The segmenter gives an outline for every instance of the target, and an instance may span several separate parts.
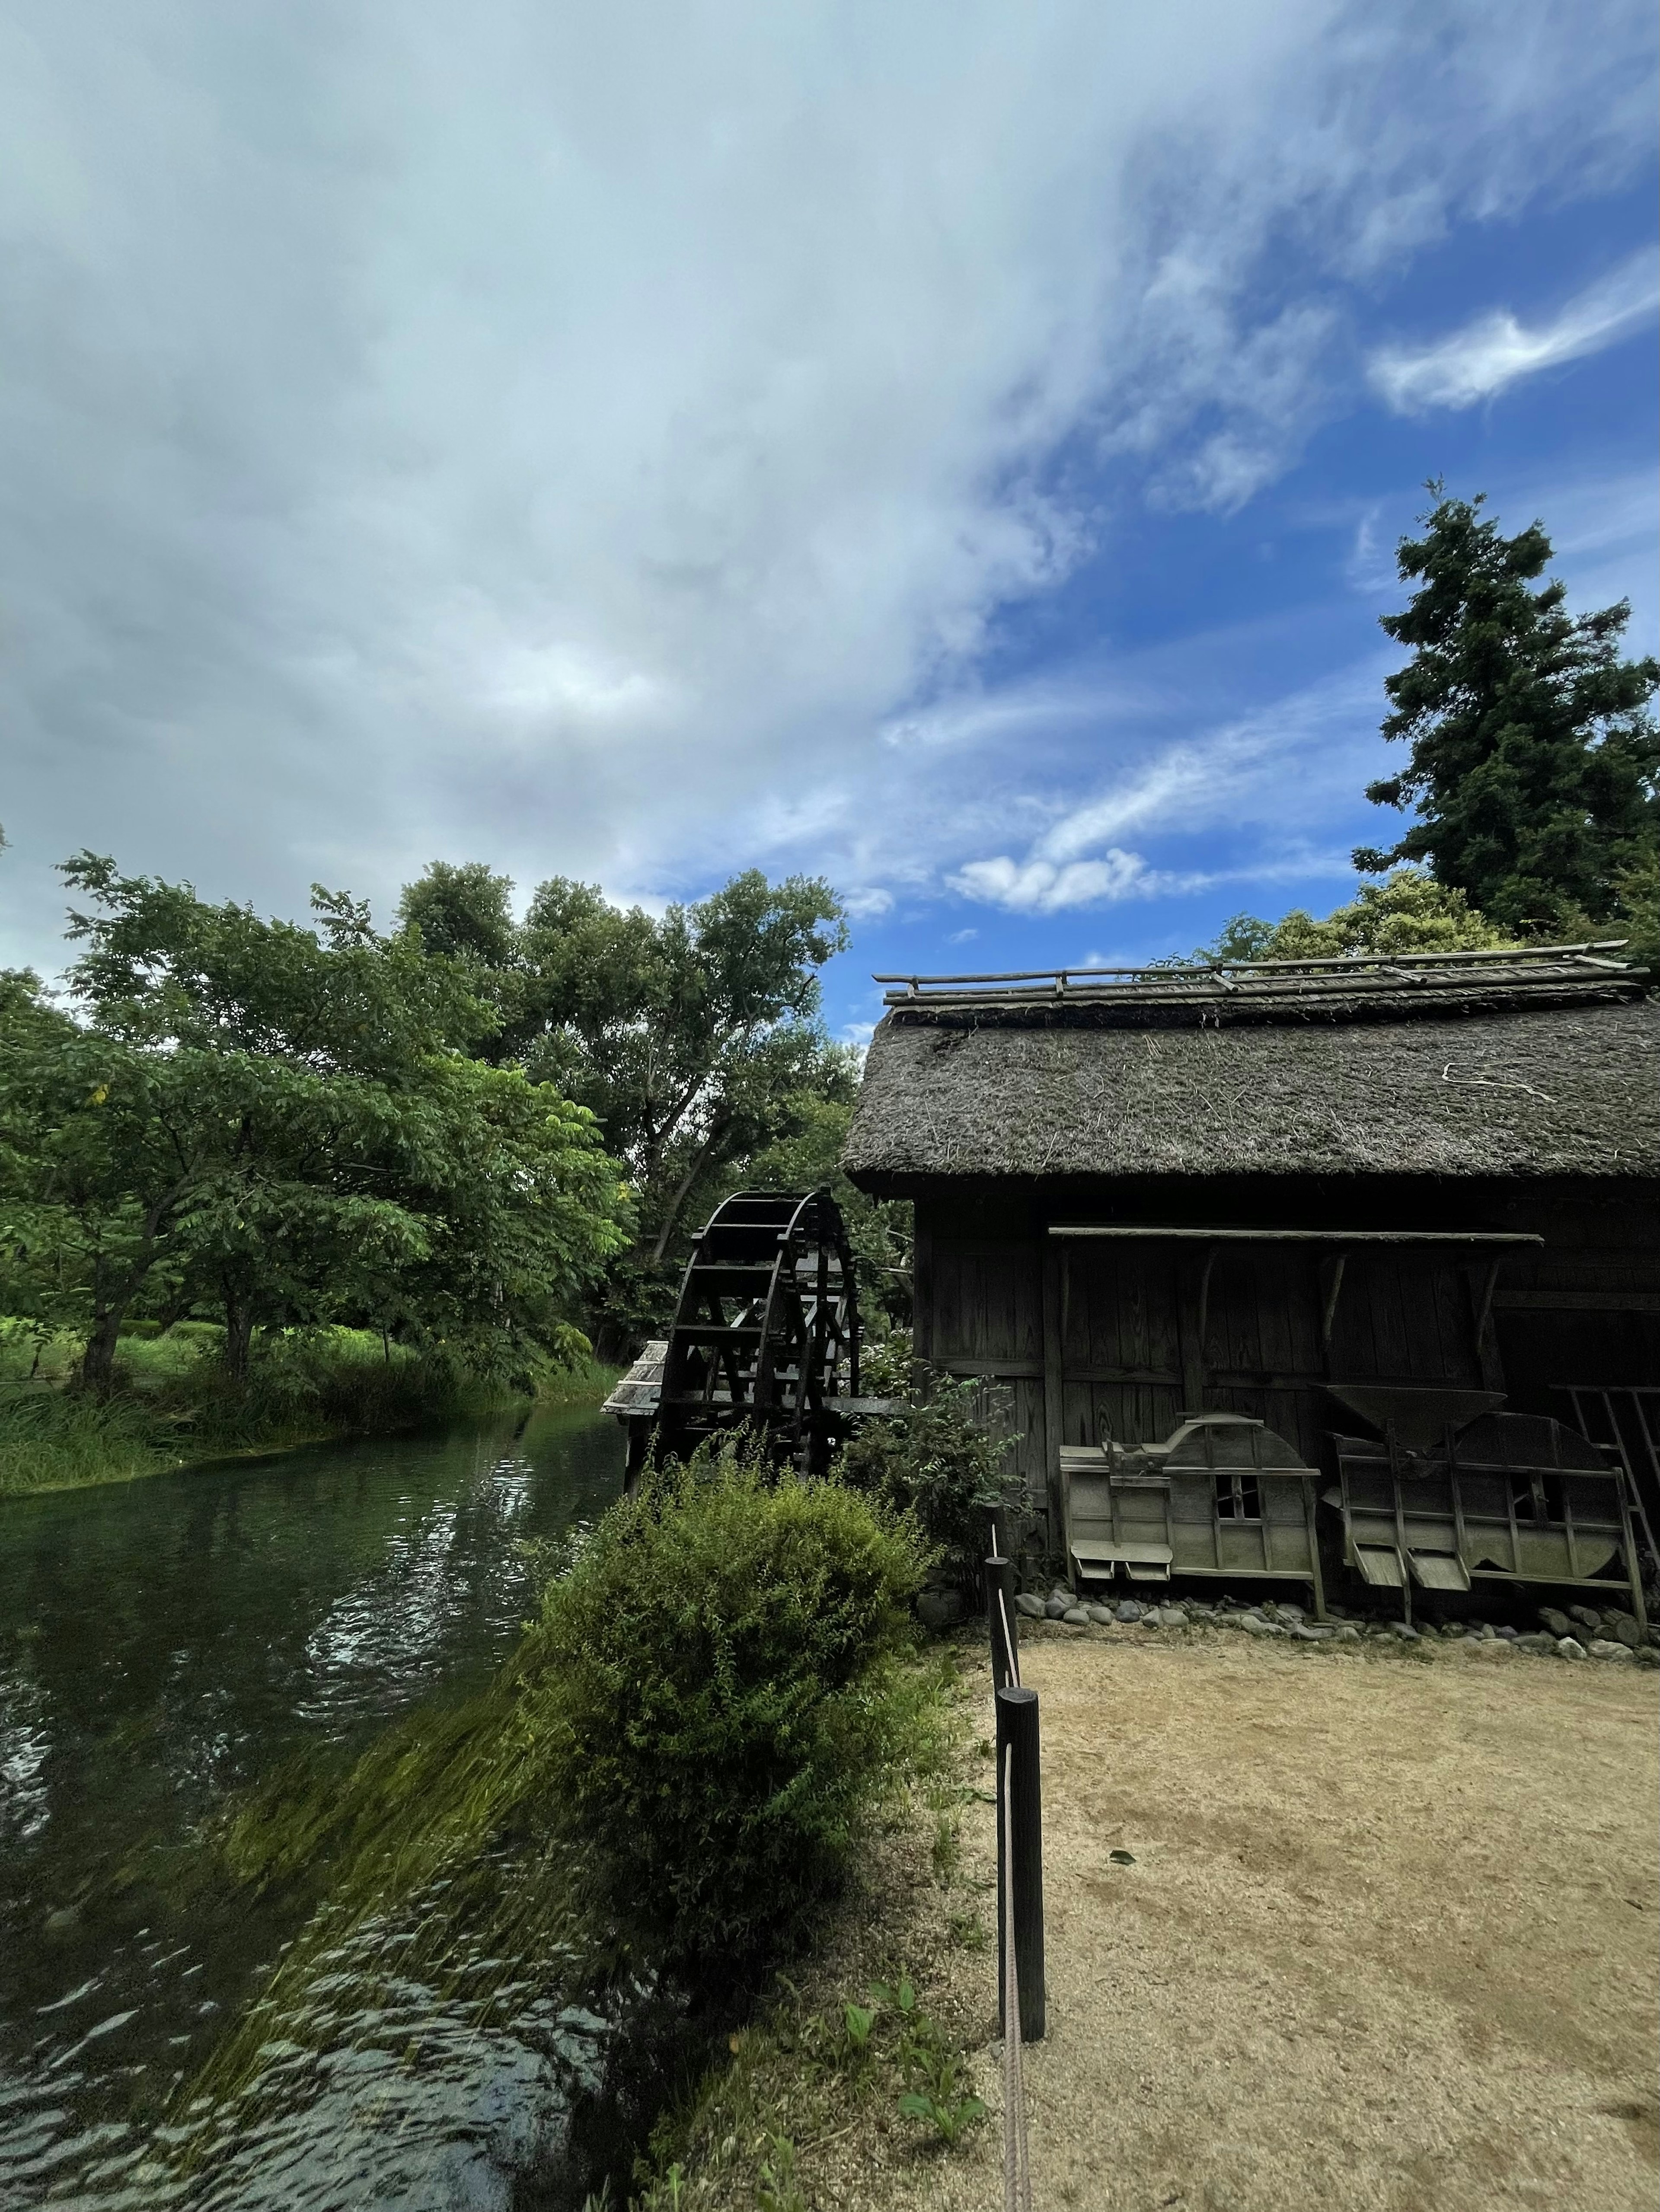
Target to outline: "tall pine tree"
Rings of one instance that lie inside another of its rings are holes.
[[[1389,852],[1360,848],[1353,857],[1362,872],[1380,872],[1401,860],[1422,863],[1502,927],[1533,936],[1611,921],[1630,902],[1632,887],[1652,872],[1660,833],[1660,733],[1646,708],[1660,682],[1660,664],[1619,657],[1631,610],[1627,602],[1574,618],[1563,611],[1566,588],[1557,580],[1530,589],[1552,561],[1553,546],[1539,523],[1509,538],[1479,513],[1485,501],[1451,499],[1432,480],[1436,501],[1420,539],[1402,538],[1396,555],[1402,580],[1424,580],[1404,612],[1382,617],[1382,627],[1414,657],[1385,684],[1395,709],[1382,724],[1384,736],[1410,744],[1410,763],[1402,775],[1368,786],[1372,802],[1416,811],[1416,819]]]

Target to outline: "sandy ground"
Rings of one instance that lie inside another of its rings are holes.
[[[1243,2212],[1314,2207],[1434,2212],[1655,2212],[1657,2178],[1657,1909],[1660,1905],[1660,1778],[1654,1673],[1453,1648],[1425,1661],[1395,1651],[1288,1650],[1212,1633],[1157,1643],[1129,1632],[1029,1639],[1023,1673],[1041,1696],[1049,2035],[1026,2056],[1035,2205]],[[942,2207],[1000,2203],[1000,2130],[985,2129],[972,2155],[938,2169],[903,2201]],[[988,1808],[971,1816],[970,1879],[984,1879],[993,1841]],[[994,2096],[995,2053],[979,2069]]]

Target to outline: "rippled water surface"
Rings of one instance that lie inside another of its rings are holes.
[[[192,2081],[297,1929],[304,1907],[290,1899],[253,1902],[226,1880],[203,1831],[226,1797],[301,1750],[348,1751],[417,1703],[480,1686],[512,1647],[532,1599],[522,1543],[595,1516],[621,1489],[621,1431],[602,1415],[549,1413],[451,1437],[319,1448],[276,1460],[7,1502],[0,1510],[0,2205],[301,2207],[504,2208],[561,2201],[557,2139],[570,2100],[594,2078],[600,2023],[482,1960],[477,1997],[452,1978],[441,1994],[397,1972],[398,1929],[354,1929],[350,1942],[381,1946],[374,1980],[343,1959],[337,2016],[324,1988],[305,2047],[272,2051],[253,2108],[217,2118],[222,2154],[183,2180],[166,2162],[179,2084]]]

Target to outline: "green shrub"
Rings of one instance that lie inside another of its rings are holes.
[[[977,1414],[982,1385],[936,1375],[930,1379],[927,1398],[911,1404],[892,1418],[863,1423],[844,1448],[835,1467],[840,1480],[895,1510],[913,1514],[930,1543],[942,1553],[960,1580],[970,1580],[987,1552],[991,1513],[1018,1502],[1018,1481],[1004,1469],[1010,1438],[994,1435]]]
[[[569,1744],[569,1809],[599,1904],[640,1939],[702,1972],[723,1959],[736,1970],[801,1930],[844,1872],[860,1810],[901,1747],[903,1697],[894,1661],[909,1642],[908,1607],[922,1580],[927,1557],[911,1524],[836,1483],[771,1480],[737,1449],[714,1458],[705,1452],[608,1513],[569,1572],[548,1589],[536,1661],[548,1670],[548,1702]]]

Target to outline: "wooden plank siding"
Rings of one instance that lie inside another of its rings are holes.
[[[1318,1467],[1338,1411],[1322,1387],[1327,1380],[1505,1388],[1500,1346],[1541,1340],[1512,1317],[1527,1313],[1660,1315],[1660,1220],[1652,1204],[1576,1203],[1571,1195],[1494,1192],[1454,1223],[1414,1194],[1409,1208],[1371,1215],[1381,1226],[1478,1225],[1543,1234],[1547,1245],[1505,1260],[1478,1342],[1491,1257],[1445,1248],[1363,1245],[1348,1248],[1329,1340],[1323,1325],[1334,1255],[1317,1244],[1050,1239],[1048,1223],[1105,1218],[1110,1207],[1077,1191],[960,1196],[937,1188],[916,1200],[916,1341],[919,1355],[952,1372],[986,1377],[1033,1510],[1055,1511],[1059,1447],[1116,1438],[1132,1445],[1167,1437],[1185,1410],[1231,1410],[1266,1421]],[[1365,1214],[1326,1195],[1314,1220],[1365,1226]],[[1298,1218],[1283,1195],[1263,1224]],[[1512,1402],[1529,1397],[1532,1378],[1515,1378]]]

